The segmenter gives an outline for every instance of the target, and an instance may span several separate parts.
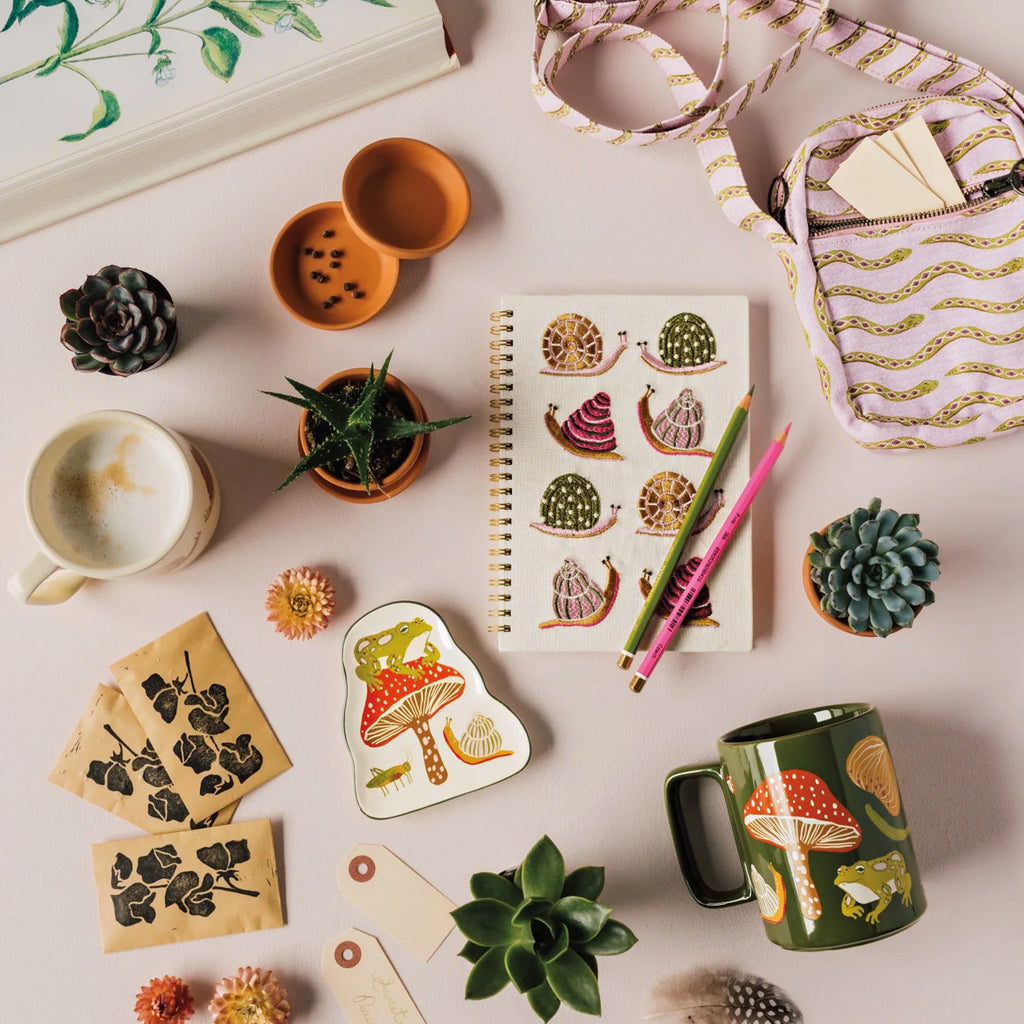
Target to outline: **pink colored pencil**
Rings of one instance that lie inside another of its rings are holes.
[[[630,689],[634,692],[639,692],[653,671],[696,599],[705,582],[721,558],[737,528],[783,450],[791,424],[789,424],[769,446],[684,591],[676,601],[666,622],[658,634],[653,645],[646,653],[637,672],[630,681]]]

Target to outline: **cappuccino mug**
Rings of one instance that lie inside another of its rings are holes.
[[[878,711],[868,704],[836,704],[769,718],[731,731],[718,740],[719,763],[678,768],[665,779],[667,811],[681,870],[694,899],[713,909],[757,900],[768,939],[793,950],[836,949],[870,942],[907,928],[921,916],[926,906],[901,794]],[[699,777],[715,779],[724,795],[745,878],[735,890],[716,890],[700,875],[692,840],[698,829],[688,824],[679,798],[682,785]]]
[[[69,599],[89,579],[116,579],[169,572],[191,563],[210,542],[220,514],[220,491],[214,474],[204,455],[186,439],[140,414],[118,410],[106,410],[85,414],[66,425],[41,448],[28,471],[25,500],[28,521],[40,549],[28,564],[8,580],[8,590],[20,600],[35,604],[54,604]]]

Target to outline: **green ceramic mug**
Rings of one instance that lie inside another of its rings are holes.
[[[694,898],[704,906],[716,908],[757,900],[769,940],[794,950],[835,949],[874,941],[909,927],[923,914],[926,904],[907,826],[905,811],[879,713],[868,704],[836,704],[766,719],[729,732],[718,740],[720,763],[679,768],[667,775],[665,790],[669,820],[682,873]],[[682,785],[700,777],[716,779],[724,795],[743,870],[744,882],[734,890],[718,890],[709,885],[698,868],[692,838],[700,826],[688,824],[679,798]]]

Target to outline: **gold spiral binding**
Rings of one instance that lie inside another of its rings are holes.
[[[490,394],[490,434],[491,468],[498,471],[490,473],[491,514],[496,514],[490,520],[490,542],[499,546],[490,549],[490,558],[502,560],[489,564],[491,574],[489,602],[500,606],[488,608],[488,616],[507,620],[512,614],[507,606],[511,599],[511,533],[506,531],[512,526],[511,481],[512,443],[509,439],[512,435],[512,354],[513,310],[496,310],[490,314]],[[510,625],[507,621],[488,625],[489,632],[509,632]]]

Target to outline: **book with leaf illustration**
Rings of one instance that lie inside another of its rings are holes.
[[[521,295],[505,298],[491,318],[491,521],[492,625],[502,650],[621,651],[737,404],[749,388],[747,299],[743,296],[588,295]],[[676,635],[670,649],[689,651],[746,651],[752,647],[752,589],[750,523],[743,523]],[[648,637],[663,623],[749,477],[749,431],[743,430],[727,460],[655,613]]]
[[[440,75],[457,67],[434,0],[0,0],[0,22],[0,212],[0,242]]]

